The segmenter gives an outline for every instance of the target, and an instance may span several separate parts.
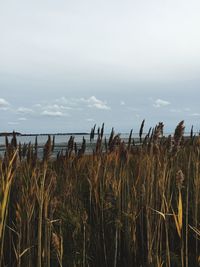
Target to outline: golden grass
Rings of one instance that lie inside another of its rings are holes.
[[[162,136],[164,124],[159,123],[144,136],[144,122],[143,120],[138,136],[141,143],[138,146],[132,137],[132,130],[127,145],[112,130],[108,142],[104,137],[104,124],[98,131],[96,146],[92,154],[85,154],[86,148],[85,138],[79,148],[71,136],[65,152],[59,153],[56,159],[50,157],[56,142],[49,137],[44,148],[44,154],[42,159],[38,158],[38,148],[37,141],[32,145],[17,145],[16,135],[10,143],[6,139],[6,153],[0,160],[0,221],[1,266],[35,267],[78,266],[88,267],[151,266],[183,267],[198,266],[200,257],[199,249],[200,195],[200,137],[193,134],[193,128],[189,138],[184,138],[184,122],[180,122],[175,130],[174,135],[167,138]],[[95,126],[91,132],[90,140],[93,141],[95,134]]]

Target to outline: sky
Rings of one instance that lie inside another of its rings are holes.
[[[0,132],[14,130],[26,133],[88,132],[94,124],[100,125],[104,122],[107,133],[113,126],[119,133],[127,132],[131,129],[138,132],[142,119],[146,120],[145,129],[155,126],[159,121],[164,122],[166,132],[172,132],[180,120],[184,120],[188,132],[193,124],[195,131],[200,130],[200,18],[199,14],[200,6],[199,0],[100,0],[1,0],[0,7]]]

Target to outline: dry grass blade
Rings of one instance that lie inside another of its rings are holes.
[[[165,214],[159,211],[152,208],[150,208],[151,210],[162,216],[165,221],[166,219],[166,218]]]
[[[189,226],[199,237],[200,235],[200,230],[195,227],[194,227],[190,225]]]
[[[183,212],[182,197],[181,192],[179,189],[179,193],[178,208],[178,222],[180,231],[182,230],[183,220]]]
[[[2,264],[3,252],[4,241],[6,222],[7,218],[9,201],[10,197],[10,192],[13,179],[14,175],[13,170],[13,164],[16,159],[17,154],[18,150],[16,150],[13,155],[11,159],[8,164],[8,169],[7,167],[4,174],[1,165],[1,179],[0,184],[1,182],[0,195],[0,240],[1,251],[0,258],[0,264]]]
[[[179,190],[178,206],[178,214],[177,216],[173,209],[172,207],[172,211],[176,227],[177,231],[178,234],[181,239],[182,234],[181,231],[182,231],[183,215],[182,199],[181,191]]]

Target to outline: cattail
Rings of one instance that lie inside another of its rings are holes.
[[[163,135],[163,131],[164,125],[162,122],[159,122],[158,126],[157,124],[154,130],[153,139],[154,144],[157,144],[158,143],[158,139]]]
[[[8,149],[9,145],[8,136],[6,134],[5,139],[6,149]]]
[[[104,124],[103,122],[100,135],[102,140],[103,137],[104,131]]]
[[[76,156],[78,151],[78,150],[76,142],[74,144],[74,149]]]
[[[96,143],[96,154],[99,154],[101,152],[102,140],[100,136],[98,136]]]
[[[114,128],[112,128],[111,132],[108,143],[108,146],[109,148],[113,140],[114,134]]]
[[[147,136],[149,139],[151,132],[152,128],[150,126],[148,133],[147,132]]]
[[[17,148],[17,140],[15,131],[13,131],[13,136],[11,140],[11,145],[15,148]]]
[[[34,151],[34,156],[33,156],[35,163],[37,158],[38,152],[38,146],[37,135],[35,138]]]
[[[113,152],[114,151],[116,146],[118,146],[121,142],[120,135],[118,134],[117,135],[116,134],[112,140],[113,141],[109,144],[109,148],[110,152]]]
[[[51,153],[51,138],[49,134],[48,139],[44,147],[43,157],[43,161],[47,162],[49,160]]]
[[[72,136],[70,136],[70,138],[68,142],[67,148],[69,149],[67,150],[71,152],[73,150],[74,144],[74,137]]]
[[[100,128],[99,126],[97,131],[98,137],[100,134]]]
[[[55,253],[58,253],[59,254],[61,246],[60,240],[59,236],[55,233],[52,233],[52,237],[51,241],[53,249],[57,252]]]
[[[35,138],[35,146],[34,144],[35,152],[38,148],[38,144],[37,135]]]
[[[82,154],[84,154],[86,149],[86,141],[83,135],[82,147],[81,145]]]
[[[128,144],[128,150],[129,150],[131,145],[132,135],[133,130],[132,128],[129,135]]]
[[[55,135],[53,135],[52,146],[52,153],[54,151],[55,145]]]
[[[104,140],[105,148],[105,149],[106,154],[108,150],[108,146],[106,136]]]
[[[192,125],[190,133],[190,137],[192,140],[193,136],[193,125]]]
[[[82,146],[81,144],[81,149],[79,149],[78,154],[79,157],[83,155],[85,153],[86,149],[86,141],[83,135]]]
[[[94,140],[95,131],[96,125],[96,123],[92,129],[91,128],[90,139],[90,143],[93,139]]]
[[[177,126],[174,133],[174,146],[178,148],[180,145],[182,138],[184,134],[184,129],[185,129],[184,125],[184,121],[181,121]]]
[[[94,131],[92,127],[90,134],[90,143],[94,138]]]
[[[145,137],[143,141],[143,145],[146,145],[148,142],[148,140],[150,136],[151,131],[151,127],[150,127],[148,132]]]
[[[143,120],[140,127],[139,133],[140,143],[142,143],[142,137],[143,131],[145,120]]]
[[[183,174],[182,170],[179,170],[176,174],[176,185],[179,190],[183,187],[184,178],[184,174]]]

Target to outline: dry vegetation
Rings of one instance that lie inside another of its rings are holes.
[[[200,260],[199,228],[200,212],[200,137],[193,134],[192,129],[190,137],[184,139],[184,125],[181,121],[176,128],[173,136],[162,137],[163,126],[161,122],[144,137],[143,133],[144,121],[139,131],[140,145],[135,144],[131,132],[127,145],[112,130],[109,140],[104,139],[104,127],[98,130],[98,137],[93,154],[85,154],[86,144],[85,139],[79,149],[71,136],[65,152],[59,153],[55,159],[50,158],[54,147],[54,142],[49,138],[44,148],[43,158],[38,157],[37,140],[34,145],[18,145],[14,134],[10,144],[6,138],[6,153],[0,160],[0,256],[1,266],[48,267],[66,266],[73,267],[119,267],[172,266],[191,267],[199,266]],[[91,139],[94,138],[95,129],[91,130]]]

